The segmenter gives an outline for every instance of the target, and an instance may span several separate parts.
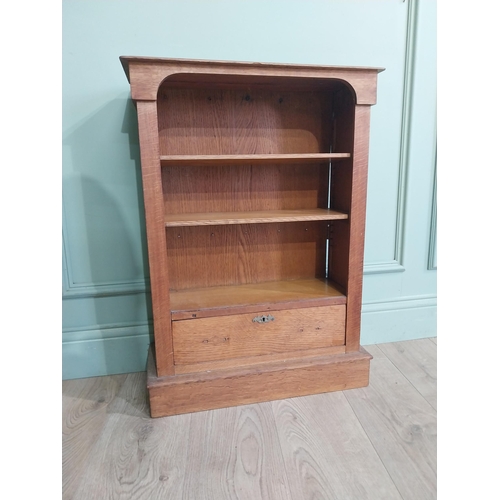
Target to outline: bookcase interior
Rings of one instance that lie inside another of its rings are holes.
[[[337,232],[340,237],[333,248],[341,247],[348,229],[349,197],[343,196],[344,185],[348,190],[352,161],[352,133],[354,98],[348,84],[339,80],[312,80],[300,78],[281,78],[229,77],[225,75],[197,75],[196,81],[189,75],[175,75],[165,80],[159,88],[157,101],[159,142],[162,161],[162,184],[173,317],[189,309],[190,300],[197,296],[196,306],[216,311],[209,299],[216,291],[210,287],[229,287],[225,293],[219,291],[219,307],[256,303],[270,298],[277,303],[298,300],[337,299],[345,294],[346,272],[333,272],[339,264],[329,251],[331,234]],[[250,293],[245,285],[261,284]],[[338,224],[346,227],[338,232],[332,227]],[[295,295],[290,296],[290,287],[296,287]]]

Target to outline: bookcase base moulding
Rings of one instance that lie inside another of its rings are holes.
[[[369,381],[370,355],[359,345],[360,326],[370,108],[375,103],[378,68],[342,67],[185,60],[137,57],[121,57],[137,110],[153,314],[154,341],[149,350],[147,383],[152,418],[163,416],[366,386]]]

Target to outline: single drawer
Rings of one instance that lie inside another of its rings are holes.
[[[326,306],[265,312],[261,314],[256,313],[172,321],[174,354],[174,363],[178,365],[250,356],[254,356],[342,345],[345,345],[345,305]]]

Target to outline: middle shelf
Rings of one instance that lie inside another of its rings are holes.
[[[234,212],[191,213],[177,214],[165,214],[165,227],[195,226],[216,225],[245,224],[253,224],[283,222],[335,220],[344,219],[348,219],[348,214],[336,210],[315,208],[317,209],[283,210],[272,210],[256,211]]]
[[[160,155],[160,161],[162,166],[172,165],[183,166],[206,166],[264,164],[281,164],[288,165],[304,163],[324,163],[333,160],[341,160],[350,158],[350,153],[304,153],[300,154],[245,154],[223,155]]]

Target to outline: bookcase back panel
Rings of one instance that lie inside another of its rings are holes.
[[[199,88],[184,89],[170,88],[164,84],[160,89],[158,95],[158,118],[160,151],[162,155],[177,154],[237,154],[310,153],[329,152],[332,138],[332,92],[299,92],[272,90],[248,87],[239,89]]]
[[[209,212],[245,211],[326,208],[328,192],[328,165],[311,164],[307,165],[245,165],[206,167],[163,167],[162,174],[165,214]]]
[[[327,223],[323,222],[298,222],[296,223],[279,223],[215,226],[180,227],[167,229],[167,250],[169,269],[170,288],[174,290],[225,285],[231,285],[306,278],[325,277]]]

